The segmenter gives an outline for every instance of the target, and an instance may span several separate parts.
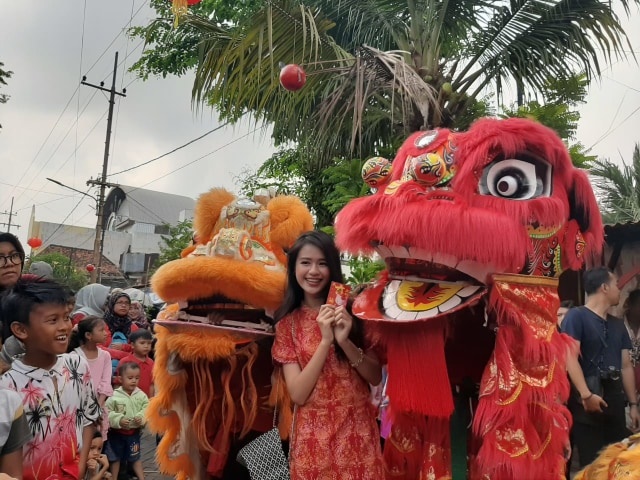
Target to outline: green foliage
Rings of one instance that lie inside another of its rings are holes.
[[[128,33],[132,38],[142,38],[145,42],[145,49],[141,57],[130,67],[130,71],[134,72],[146,80],[150,76],[182,75],[197,66],[198,50],[201,39],[198,31],[188,25],[179,25],[177,29],[174,24],[174,18],[171,9],[172,4],[171,0],[151,0],[150,5],[156,12],[157,18],[146,26],[136,26],[131,28]],[[234,25],[242,22],[258,9],[264,5],[264,0],[204,0],[198,4],[189,7],[190,13],[209,17],[211,21],[221,25]]]
[[[584,74],[556,79],[550,79],[545,86],[543,103],[533,100],[520,106],[515,106],[505,109],[502,117],[506,118],[511,117],[527,118],[535,120],[552,129],[564,140],[567,145],[574,165],[579,168],[588,168],[591,162],[595,161],[597,157],[589,155],[584,146],[575,140],[580,114],[576,108],[585,102],[585,98],[587,94],[588,81]]]
[[[235,180],[240,188],[240,193],[251,198],[259,189],[272,189],[279,195],[294,195],[300,198],[305,199],[309,184],[303,152],[299,149],[284,149],[275,153],[268,159],[255,171],[246,170]]]
[[[353,287],[367,283],[373,280],[379,272],[385,269],[385,264],[381,261],[376,261],[366,257],[350,257],[347,263],[350,270],[350,272],[346,282]]]
[[[74,291],[77,291],[89,282],[89,276],[85,271],[75,267],[72,263],[72,259],[60,253],[48,253],[32,256],[24,267],[27,272],[31,263],[40,261],[48,263],[53,268],[53,279],[67,286]]]
[[[6,80],[7,79],[11,78],[11,77],[13,73],[12,71],[5,70],[3,69],[4,65],[4,63],[0,62],[0,86],[5,85],[7,85]],[[0,94],[0,104],[2,104],[6,103],[9,99],[9,95],[5,94]],[[2,126],[0,123],[0,128],[1,130]]]
[[[169,230],[168,235],[162,235],[162,239],[163,245],[160,246],[160,254],[153,268],[154,271],[162,265],[170,261],[175,260],[180,258],[182,250],[188,246],[191,243],[193,235],[193,224],[191,220],[185,220],[174,226],[168,226]]]
[[[336,215],[350,200],[364,196],[370,193],[370,188],[362,179],[361,173],[364,160],[354,159],[341,161],[337,158],[333,165],[325,169],[322,174],[327,191],[323,204],[331,214]]]
[[[331,186],[326,184],[321,171],[308,158],[308,153],[303,147],[295,149],[284,149],[277,152],[263,163],[256,171],[246,170],[236,179],[241,194],[251,197],[257,191],[261,189],[273,189],[277,195],[294,195],[301,199],[310,209],[315,218],[316,225],[323,226],[332,224],[333,216],[323,202]]]
[[[626,163],[622,158],[622,168],[608,159],[595,161],[589,172],[595,179],[595,184],[601,195],[601,210],[605,223],[630,222],[640,222],[640,143],[637,143],[633,152],[631,164]]]

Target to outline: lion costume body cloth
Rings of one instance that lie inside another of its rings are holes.
[[[565,145],[552,130],[526,119],[481,119],[465,133],[454,133],[444,129],[414,133],[403,143],[391,165],[382,158],[371,159],[363,168],[363,178],[377,191],[372,195],[351,201],[336,217],[337,246],[353,254],[380,254],[387,268],[374,284],[356,298],[352,312],[364,320],[386,349],[389,378],[386,391],[390,401],[392,428],[384,450],[389,479],[424,480],[558,480],[564,478],[571,419],[565,404],[570,392],[565,359],[576,343],[556,330],[556,312],[558,308],[557,277],[566,269],[580,269],[585,261],[600,256],[603,242],[602,222],[594,195],[585,173],[573,167]]]
[[[298,198],[284,196],[271,198],[268,193],[251,199],[239,198],[222,189],[214,189],[198,198],[194,214],[195,244],[183,251],[182,258],[163,265],[152,277],[153,290],[167,302],[174,302],[155,321],[157,338],[154,374],[156,392],[147,411],[150,428],[163,436],[157,450],[157,458],[161,471],[179,479],[238,478],[232,471],[236,457],[230,458],[233,444],[250,433],[264,432],[272,427],[274,413],[267,401],[271,392],[271,403],[288,404],[285,388],[271,388],[272,362],[270,352],[273,334],[270,316],[282,301],[286,280],[286,259],[284,250],[293,244],[299,235],[313,227],[311,214]],[[291,419],[281,414],[282,430]]]

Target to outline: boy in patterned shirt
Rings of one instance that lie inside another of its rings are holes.
[[[31,434],[24,413],[21,397],[16,392],[0,387],[0,474],[5,474],[11,478],[15,477],[19,478],[22,476],[23,454],[23,447],[31,438]]]
[[[39,282],[18,282],[2,300],[0,305],[4,319],[10,322],[12,334],[25,344],[25,353],[23,357],[14,361],[10,369],[0,379],[0,386],[16,391],[21,396],[24,409],[33,438],[24,449],[23,480],[34,480],[50,478],[71,479],[84,478],[90,445],[100,413],[100,409],[92,389],[89,367],[85,360],[76,354],[66,354],[72,324],[67,314],[67,294],[64,288],[54,281],[46,280]]]

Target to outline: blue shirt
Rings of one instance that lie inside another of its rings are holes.
[[[621,319],[608,315],[606,320],[584,306],[570,309],[567,313],[562,323],[562,331],[580,342],[580,357],[579,362],[585,377],[599,374],[598,369],[608,370],[611,366],[616,370],[621,370],[622,364],[622,350],[631,350],[632,346],[631,340],[624,324]]]

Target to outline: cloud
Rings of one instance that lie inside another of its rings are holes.
[[[191,103],[192,76],[140,81],[124,71],[139,57],[141,45],[122,34],[135,12],[134,24],[146,24],[154,17],[145,0],[89,1],[5,1],[0,19],[0,43],[3,47],[0,59],[14,74],[2,92],[11,95],[10,102],[0,106],[0,118],[4,128],[0,134],[0,164],[3,170],[0,186],[0,212],[9,210],[11,197],[15,198],[13,223],[21,224],[20,237],[25,240],[32,205],[36,205],[36,220],[60,222],[68,216],[67,222],[92,227],[96,221],[92,200],[47,182],[49,176],[84,192],[87,180],[100,174],[105,143],[107,96],[79,83],[85,73],[89,82],[110,85],[115,51],[119,52],[122,64],[117,77],[117,88],[127,87],[127,98],[117,98],[109,172],[117,172],[160,155],[218,126],[216,114],[210,110],[194,113]],[[247,168],[257,168],[274,150],[268,133],[250,133],[256,126],[245,121],[234,127],[226,127],[196,143],[147,166],[109,178],[115,182],[194,197],[216,185],[235,190],[234,178]],[[640,140],[636,126],[640,117],[640,70],[630,55],[628,60],[613,59],[614,65],[604,71],[603,81],[592,85],[578,130],[578,139],[597,154],[617,159],[619,153],[629,159],[635,142]],[[640,52],[640,18],[635,10],[631,19],[622,21],[630,37],[632,52]],[[69,105],[55,127],[58,118],[69,100]],[[0,216],[0,221],[7,221],[7,216]],[[191,162],[195,163],[172,173]]]

